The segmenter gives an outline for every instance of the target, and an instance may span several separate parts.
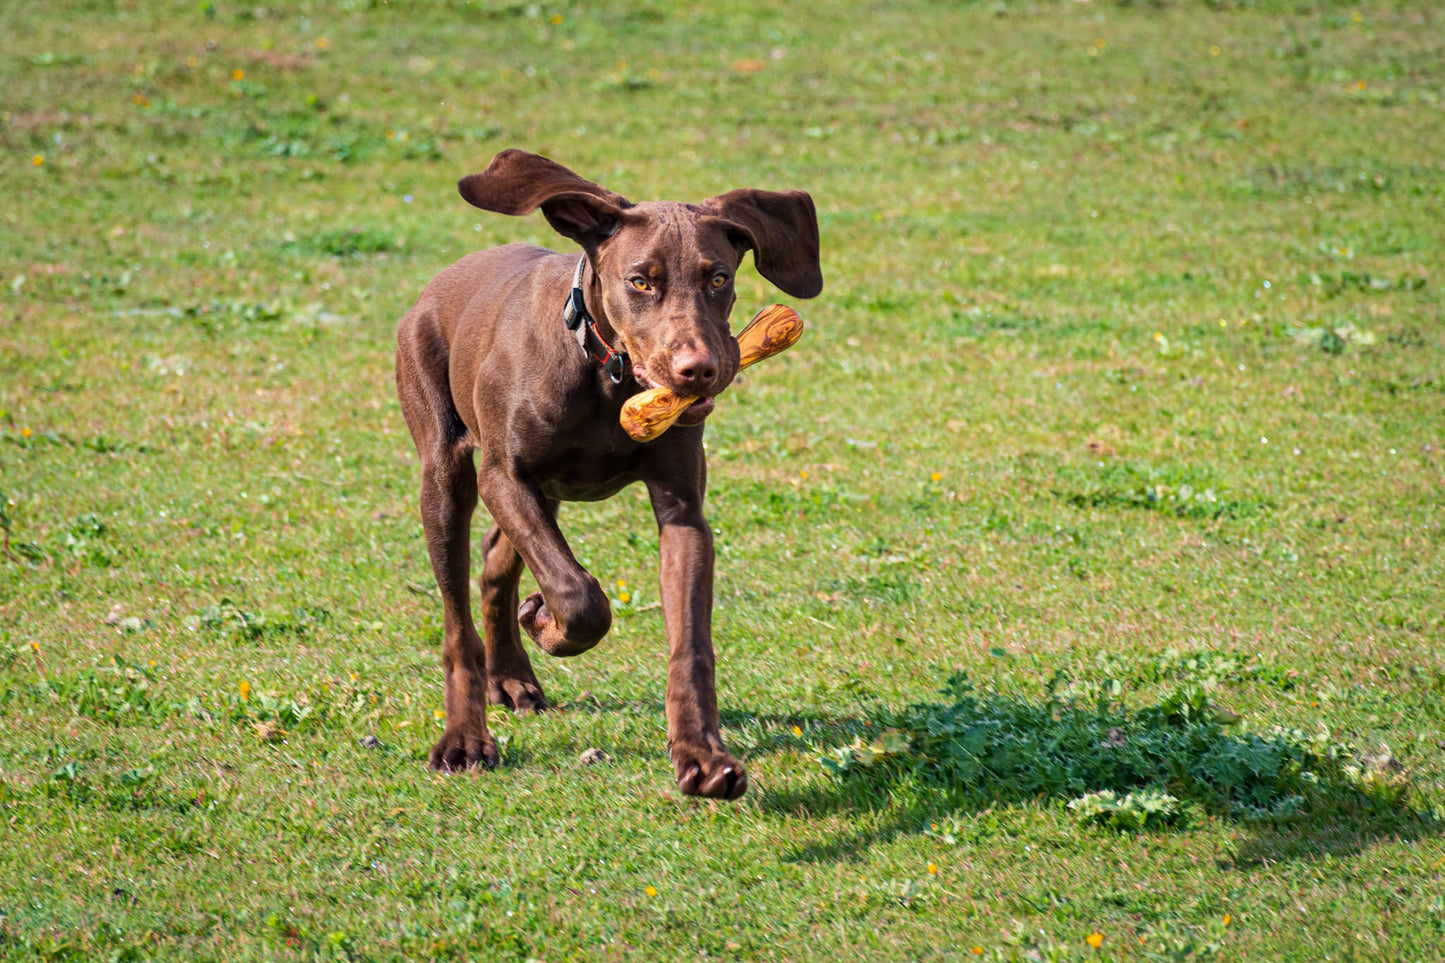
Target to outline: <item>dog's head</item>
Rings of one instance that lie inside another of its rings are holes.
[[[610,326],[633,361],[635,378],[645,387],[666,387],[679,395],[701,398],[678,423],[700,422],[712,408],[708,400],[726,388],[737,372],[738,350],[727,321],[735,300],[734,275],[745,252],[752,250],[759,274],[794,297],[811,298],[822,290],[816,210],[808,193],[739,189],[695,204],[664,202],[634,204],[544,157],[515,150],[499,152],[485,171],[464,178],[458,185],[463,198],[480,209],[520,216],[540,207],[554,229],[584,247],[597,277],[587,305],[600,322]]]

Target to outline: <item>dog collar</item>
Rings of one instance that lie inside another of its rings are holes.
[[[630,361],[626,353],[616,351],[601,335],[594,319],[586,308],[582,285],[587,259],[585,253],[579,260],[564,310],[563,319],[569,331],[573,332],[582,350],[602,367],[614,384],[620,384],[630,366]]]

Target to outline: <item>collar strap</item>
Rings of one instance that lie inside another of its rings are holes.
[[[587,260],[585,253],[579,260],[564,310],[563,319],[568,329],[573,332],[582,350],[603,368],[614,384],[620,384],[630,366],[630,360],[625,353],[616,351],[600,334],[595,321],[585,306],[582,283]]]

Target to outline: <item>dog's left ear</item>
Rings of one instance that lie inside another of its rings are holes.
[[[823,282],[819,260],[820,242],[815,207],[810,195],[801,191],[776,192],[753,189],[740,189],[703,201],[700,207],[728,222],[728,230],[740,238],[744,247],[752,249],[759,274],[783,291],[795,297],[810,298],[821,293]]]
[[[590,251],[616,231],[624,211],[633,205],[627,199],[579,176],[569,169],[547,158],[515,149],[509,149],[496,154],[486,170],[463,178],[458,185],[459,193],[472,205],[490,211],[516,216],[525,215],[539,207],[557,232],[576,241]]]

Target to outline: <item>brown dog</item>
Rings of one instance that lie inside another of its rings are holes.
[[[698,203],[632,203],[545,158],[510,149],[458,185],[463,198],[480,209],[521,216],[540,207],[555,231],[581,245],[583,256],[516,244],[471,254],[435,276],[398,327],[397,380],[401,404],[422,463],[421,511],[430,557],[443,601],[446,728],[429,755],[433,769],[452,770],[500,761],[485,720],[488,700],[521,711],[547,705],[519,636],[518,624],[551,655],[575,655],[593,647],[611,627],[610,601],[598,583],[574,558],[555,521],[559,501],[604,499],[636,481],[646,484],[660,532],[661,598],[669,646],[666,704],[669,747],[679,786],[687,794],[733,799],[746,792],[746,771],[727,753],[719,733],[711,636],[713,540],[703,509],[706,476],[702,422],[736,373],[740,352],[729,330],[734,274],[745,251],[752,250],[759,273],[789,295],[808,298],[822,291],[815,207],[807,193],[738,190]],[[700,398],[668,433],[644,445],[631,440],[619,425],[619,410],[628,396],[655,385]],[[495,523],[484,538],[480,637],[474,625],[468,589],[471,517],[479,496]],[[541,588],[518,606],[518,584],[524,563]]]

